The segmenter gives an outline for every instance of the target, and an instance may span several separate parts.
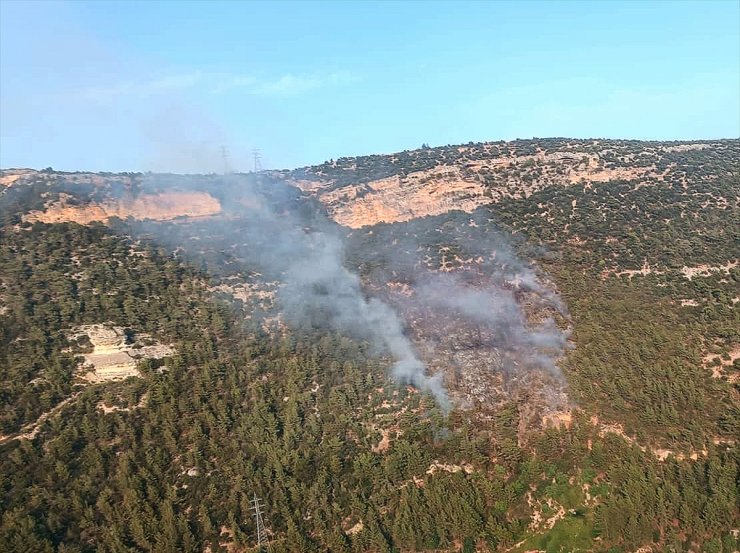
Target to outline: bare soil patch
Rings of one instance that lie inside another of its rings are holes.
[[[96,383],[123,379],[133,376],[141,376],[136,363],[142,358],[156,359],[172,355],[174,351],[171,346],[156,343],[147,335],[138,335],[135,341],[128,341],[123,329],[110,324],[96,324],[81,326],[73,332],[71,338],[76,339],[83,335],[87,336],[93,345],[93,351],[84,355],[85,360],[83,367],[84,374],[82,378],[89,383]]]

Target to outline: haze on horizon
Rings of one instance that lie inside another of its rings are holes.
[[[261,148],[267,169],[310,165],[341,156],[390,152],[430,145],[551,136],[678,140],[740,137],[740,3],[736,1],[654,2],[481,2],[466,3],[314,2],[40,2],[1,0],[0,5],[0,167],[47,167],[65,170],[211,172],[223,169],[221,146],[227,146],[233,169],[251,169],[251,148]]]

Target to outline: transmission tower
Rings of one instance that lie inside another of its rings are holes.
[[[259,149],[255,148],[253,150],[252,148],[253,162],[253,171],[256,173],[262,170],[261,161],[261,152]]]
[[[252,500],[250,500],[251,508],[253,512],[253,517],[255,520],[257,531],[257,539],[258,551],[262,553],[263,552],[271,553],[272,552],[268,538],[262,514],[262,510],[264,507],[263,501],[257,497],[255,492]]]
[[[221,147],[221,152],[223,160],[223,166],[224,174],[228,174],[232,172],[231,169],[229,161],[229,154],[227,148],[224,146]]]

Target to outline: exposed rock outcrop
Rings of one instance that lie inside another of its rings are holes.
[[[140,220],[152,219],[162,221],[185,217],[191,218],[212,216],[220,213],[221,206],[218,200],[205,192],[182,192],[174,191],[154,194],[143,194],[134,199],[114,199],[99,203],[93,202],[81,205],[71,205],[67,196],[46,206],[45,211],[32,211],[24,218],[30,222],[40,221],[46,223],[74,222],[85,225],[94,222],[106,222],[113,217],[124,219],[131,217]]]
[[[653,165],[634,167],[619,166],[604,161],[612,152],[606,150],[590,153],[563,151],[548,152],[544,151],[526,155],[498,152],[492,144],[477,145],[475,152],[467,147],[458,148],[457,152],[461,157],[452,162],[437,165],[423,170],[407,172],[399,166],[397,174],[378,179],[364,180],[359,174],[356,182],[347,182],[347,176],[357,172],[357,166],[343,167],[343,180],[339,183],[322,171],[316,169],[315,180],[296,178],[290,182],[306,193],[314,195],[324,204],[335,221],[352,229],[384,222],[388,223],[408,221],[420,217],[438,215],[454,210],[470,212],[483,205],[494,204],[504,198],[524,198],[549,186],[570,186],[582,183],[590,184],[613,180],[642,181],[652,178],[662,178]]]
[[[93,383],[124,379],[134,375],[139,377],[140,373],[136,365],[139,359],[150,358],[160,358],[172,355],[174,351],[170,346],[154,343],[143,345],[144,341],[153,342],[150,338],[144,335],[139,336],[139,342],[129,342],[123,330],[119,327],[103,324],[80,326],[72,336],[75,340],[84,335],[88,337],[93,346],[93,351],[84,355],[85,362],[83,368],[85,373],[83,377],[86,381]]]

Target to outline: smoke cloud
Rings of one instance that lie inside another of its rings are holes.
[[[450,411],[451,403],[439,377],[428,375],[411,342],[405,334],[402,320],[388,304],[377,298],[367,297],[362,288],[360,278],[346,267],[344,242],[339,227],[329,220],[318,207],[294,188],[267,178],[239,175],[228,175],[218,178],[220,184],[213,191],[219,194],[224,210],[223,216],[217,220],[202,223],[195,243],[202,253],[207,255],[217,248],[226,257],[238,258],[243,264],[260,272],[265,279],[279,281],[276,298],[281,315],[287,323],[299,326],[329,327],[368,341],[376,352],[388,355],[394,360],[391,371],[393,377],[433,396],[444,412]],[[178,235],[177,225],[169,225],[166,233],[151,225],[147,229],[172,246],[181,246],[188,239]],[[153,175],[145,186],[157,188],[170,184],[160,175]]]
[[[446,413],[453,404],[442,382],[447,367],[435,361],[437,375],[429,375],[424,360],[433,361],[426,336],[419,341],[423,358],[409,336],[419,339],[419,320],[437,320],[436,340],[442,349],[481,348],[480,354],[500,358],[503,375],[521,380],[536,371],[550,375],[555,383],[565,384],[556,363],[567,346],[567,333],[560,329],[552,316],[566,313],[563,303],[551,289],[542,284],[534,268],[517,256],[505,234],[481,223],[466,238],[452,231],[441,236],[466,256],[474,244],[475,253],[484,262],[460,267],[449,273],[436,270],[417,257],[424,250],[415,240],[415,235],[402,236],[394,243],[382,240],[364,252],[359,244],[353,242],[349,261],[345,251],[346,230],[332,222],[311,199],[277,179],[241,175],[213,176],[209,191],[218,195],[225,212],[219,219],[178,227],[190,237],[177,236],[178,225],[167,225],[167,231],[155,230],[161,240],[179,247],[189,240],[201,255],[221,254],[227,266],[232,258],[260,273],[266,281],[278,281],[276,304],[285,323],[306,327],[328,327],[368,341],[376,352],[392,357],[391,376],[432,395]],[[183,186],[185,177],[153,175],[144,187]],[[371,286],[363,288],[363,281],[350,267],[360,267],[358,255],[380,269],[370,272]],[[399,279],[409,284],[409,294],[391,294],[386,286],[389,280]],[[479,344],[455,342],[461,328],[470,335],[477,333]],[[195,178],[187,186],[202,187],[203,183]],[[365,291],[376,286],[373,298]]]
[[[455,405],[491,408],[512,397],[526,397],[547,411],[568,408],[567,383],[557,363],[570,346],[567,308],[553,287],[532,260],[545,255],[544,251],[535,251],[496,224],[494,212],[482,208],[471,214],[455,213],[421,219],[401,225],[385,225],[352,231],[350,251],[353,265],[360,266],[377,293],[397,309],[408,326],[407,330],[423,361],[437,373],[443,373]]]
[[[394,360],[392,375],[403,382],[408,382],[420,390],[430,392],[444,411],[449,411],[451,403],[441,382],[441,375],[431,376],[426,374],[424,365],[418,357],[412,344],[405,334],[400,318],[389,305],[376,298],[367,299],[363,293],[359,277],[344,266],[343,245],[339,237],[323,232],[317,232],[296,236],[291,242],[292,250],[292,260],[285,273],[285,281],[278,293],[279,301],[286,317],[296,322],[305,321],[318,314],[336,328],[367,339],[391,355]]]
[[[536,369],[545,370],[558,380],[562,380],[562,375],[556,364],[557,359],[562,356],[567,345],[567,333],[559,328],[552,316],[545,316],[539,323],[530,322],[515,295],[525,289],[539,298],[538,310],[556,310],[562,313],[562,304],[551,291],[540,284],[531,268],[521,266],[510,280],[495,274],[489,275],[488,283],[476,282],[466,282],[461,275],[449,274],[427,274],[416,288],[417,301],[429,307],[443,310],[463,319],[488,335],[492,345],[500,351],[507,363],[503,367],[508,373]]]

